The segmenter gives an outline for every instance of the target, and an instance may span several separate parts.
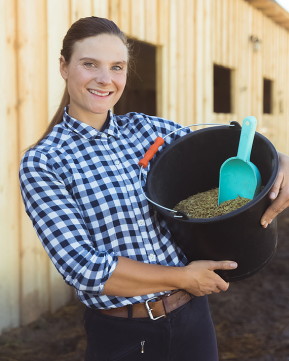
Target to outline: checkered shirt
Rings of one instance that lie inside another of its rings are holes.
[[[186,258],[179,248],[172,242],[172,237],[164,221],[159,219],[143,193],[147,173],[150,168],[150,164],[143,172],[142,185],[139,181],[140,168],[137,164],[157,136],[163,136],[181,127],[172,121],[137,113],[129,113],[121,116],[110,114],[109,126],[104,131],[100,131],[69,116],[65,110],[62,122],[54,127],[51,133],[36,146],[28,150],[21,161],[20,174],[21,190],[26,210],[45,249],[57,269],[68,284],[74,287],[80,300],[89,307],[102,308],[111,308],[141,302],[160,293],[131,297],[115,297],[102,294],[105,283],[115,269],[119,255],[143,262],[172,266],[183,266],[186,262]],[[166,138],[166,145],[183,135],[189,133],[189,129],[184,129]]]

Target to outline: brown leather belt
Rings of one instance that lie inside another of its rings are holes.
[[[99,312],[106,315],[118,317],[129,318],[146,318],[148,317],[154,320],[164,317],[174,310],[184,305],[190,301],[193,296],[187,292],[182,290],[178,290],[160,297],[154,297],[149,299],[145,302],[117,308],[107,309],[100,309]]]

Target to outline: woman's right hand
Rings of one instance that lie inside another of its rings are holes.
[[[232,261],[211,261],[204,260],[200,261],[193,261],[188,265],[183,268],[186,274],[184,278],[184,284],[183,289],[196,296],[202,296],[207,295],[213,293],[218,293],[221,291],[225,291],[229,288],[229,283],[223,280],[218,274],[213,271],[218,270],[232,270],[237,268],[237,263]]]

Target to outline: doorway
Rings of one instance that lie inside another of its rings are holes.
[[[156,115],[156,70],[156,47],[150,44],[132,39],[129,39],[129,43],[132,48],[132,59],[131,61],[132,65],[129,71],[127,83],[125,90],[121,98],[115,106],[114,109],[114,114],[124,114],[128,112],[139,112],[151,115]]]

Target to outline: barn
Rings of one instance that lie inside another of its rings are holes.
[[[62,39],[71,23],[82,17],[93,15],[113,19],[130,39],[135,50],[134,59],[135,69],[130,76],[127,90],[122,101],[115,107],[114,112],[141,111],[172,119],[182,124],[240,121],[247,115],[254,115],[258,120],[258,130],[272,141],[278,150],[289,154],[289,61],[289,13],[272,0],[40,0],[0,0],[0,84],[1,88],[0,117],[1,124],[0,141],[1,166],[0,179],[1,222],[0,285],[0,332],[33,321],[43,313],[49,311],[53,312],[73,297],[73,292],[65,284],[53,267],[36,236],[30,221],[24,211],[19,191],[18,176],[19,161],[27,147],[35,142],[43,132],[58,106],[64,85],[58,69],[58,62]]]

